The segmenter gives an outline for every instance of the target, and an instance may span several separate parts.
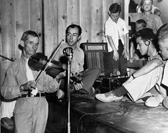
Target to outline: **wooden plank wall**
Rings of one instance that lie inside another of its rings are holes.
[[[2,45],[1,32],[1,5],[2,5],[0,0],[0,55],[2,52]],[[0,80],[1,81],[2,77],[2,64],[1,66],[2,62],[2,58],[0,58],[0,77],[1,75]],[[0,83],[1,86],[1,82],[0,81]]]
[[[48,56],[50,55],[52,51],[57,45],[61,40],[65,38],[65,30],[68,25],[73,23],[81,25],[83,31],[82,35],[81,42],[100,42],[105,41],[104,36],[104,23],[108,17],[107,13],[109,7],[112,3],[117,2],[121,4],[122,8],[124,8],[124,0],[0,0],[0,55],[10,58],[19,58],[22,52],[18,49],[18,45],[20,41],[21,36],[24,31],[29,29],[34,30],[40,34],[40,40],[41,44],[38,51],[43,52]],[[11,62],[8,60],[0,58],[0,73],[1,85],[4,78],[4,74],[7,68]],[[122,11],[121,17],[123,18],[124,14]]]

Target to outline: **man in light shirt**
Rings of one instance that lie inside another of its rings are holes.
[[[98,77],[100,73],[100,71],[98,67],[91,67],[84,70],[84,53],[82,49],[80,48],[80,44],[79,42],[81,38],[82,29],[79,25],[73,24],[72,24],[68,26],[65,32],[66,36],[66,43],[62,45],[55,57],[55,60],[59,61],[62,56],[64,56],[63,50],[64,51],[68,53],[69,52],[69,48],[72,48],[73,54],[72,52],[71,66],[71,70],[70,77],[76,77],[80,79],[80,82],[71,82],[71,94],[76,93],[85,94],[89,96],[91,96],[95,91],[93,87],[93,85],[95,81]],[[65,89],[64,83],[62,89],[65,93],[66,90]],[[72,79],[71,81],[73,81]]]
[[[128,52],[129,54],[128,41],[128,31],[126,23],[121,17],[120,19],[121,7],[118,3],[113,3],[109,8],[109,17],[106,22],[105,25],[105,35],[107,40],[108,46],[108,52],[111,52],[112,68],[113,69],[112,72],[113,75],[120,75],[125,76],[127,72],[126,71],[127,65],[126,67],[127,61],[128,56],[129,58]]]
[[[60,85],[58,77],[53,78],[45,73],[46,72],[42,73],[41,77],[36,82],[35,79],[39,73],[38,71],[32,71],[28,65],[28,61],[31,56],[35,54],[38,48],[39,44],[39,37],[37,33],[33,31],[29,30],[24,32],[22,37],[23,43],[21,44],[23,48],[22,50],[22,54],[21,58],[18,59],[13,62],[9,67],[6,74],[5,80],[1,88],[1,93],[4,98],[8,100],[16,99],[16,102],[14,112],[15,132],[18,133],[44,133],[46,127],[48,115],[48,103],[45,97],[45,92],[50,93],[55,92],[59,89],[59,85]],[[29,95],[29,92],[32,92],[32,95]]]

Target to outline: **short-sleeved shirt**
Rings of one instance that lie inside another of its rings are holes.
[[[84,70],[84,66],[83,68],[84,62],[84,54],[83,50],[79,47],[78,46],[74,49],[73,50],[73,55],[71,63],[71,73],[74,74],[78,74]],[[59,61],[59,58],[64,55],[63,52],[64,48],[69,47],[68,44],[63,44],[59,50],[55,57],[55,60]]]
[[[128,29],[126,23],[123,19],[119,18],[116,24],[110,17],[109,17],[105,24],[105,36],[111,36],[113,40],[114,44],[115,45],[117,50],[118,50],[118,46],[119,44],[118,40],[121,39],[121,40],[124,45],[124,37],[127,33],[128,35]],[[108,47],[108,51],[111,52],[113,50],[111,46],[110,47],[109,43],[107,39]]]
[[[147,15],[143,13],[130,13],[130,16],[131,22],[135,22],[140,19],[141,19],[145,20],[147,24],[147,28],[153,29],[153,31],[156,35],[158,29],[163,25],[162,21],[161,21],[160,17],[154,14]]]

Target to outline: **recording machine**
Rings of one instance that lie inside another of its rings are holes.
[[[100,76],[99,77],[95,82],[94,84],[94,88],[96,88],[97,93],[102,93],[107,92],[111,90],[113,90],[122,85],[122,83],[126,81],[129,78],[125,76],[120,77],[122,76],[118,75],[118,76],[112,74],[112,70],[113,70],[112,66],[111,57],[108,51],[107,50],[107,43],[101,42],[96,42],[94,43],[88,42],[81,44],[81,48],[82,48],[85,54],[85,68],[88,68],[92,66],[96,66],[100,68],[101,72]]]

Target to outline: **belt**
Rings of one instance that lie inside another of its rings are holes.
[[[47,95],[44,93],[38,93],[35,95],[29,95],[25,94],[20,97],[45,97]]]

